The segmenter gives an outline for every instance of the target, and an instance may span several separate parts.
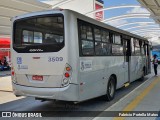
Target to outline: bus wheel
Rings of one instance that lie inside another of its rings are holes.
[[[114,99],[116,88],[116,81],[114,77],[112,75],[109,79],[109,81],[107,87],[107,92],[105,96],[105,98],[108,100],[106,101],[110,101]]]
[[[143,81],[144,80],[145,72],[145,66],[142,71],[142,78],[141,76],[140,81]]]

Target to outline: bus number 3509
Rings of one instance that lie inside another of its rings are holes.
[[[48,57],[48,62],[58,62],[63,61],[63,57]]]

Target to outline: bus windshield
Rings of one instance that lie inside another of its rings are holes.
[[[13,47],[16,51],[21,53],[26,52],[28,53],[33,52],[56,52],[60,50],[64,47],[64,20],[62,15],[60,14],[61,15],[43,16],[31,17],[23,19],[18,20],[14,22],[14,34]]]

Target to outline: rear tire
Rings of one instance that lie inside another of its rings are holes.
[[[107,86],[107,92],[105,96],[106,100],[109,101],[113,100],[115,95],[116,87],[116,80],[112,75],[109,79]]]
[[[142,76],[140,79],[140,81],[144,81],[145,72],[145,68],[144,66],[142,73],[143,71]]]

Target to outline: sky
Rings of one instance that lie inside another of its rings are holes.
[[[140,4],[136,1],[138,0],[103,0],[104,2],[104,6],[107,7],[115,6],[124,5],[138,5]],[[109,12],[106,12],[105,16],[111,17],[114,16],[119,15],[131,9],[117,9]]]

